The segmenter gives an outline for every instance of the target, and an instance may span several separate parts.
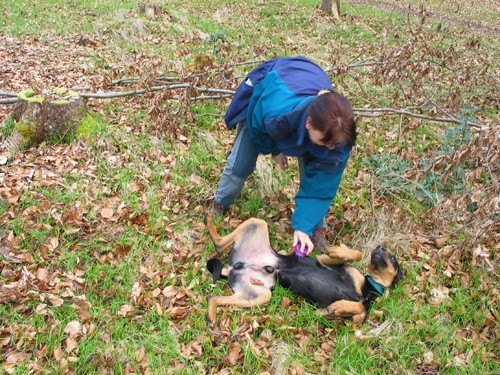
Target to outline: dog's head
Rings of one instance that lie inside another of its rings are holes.
[[[387,288],[393,285],[403,277],[403,273],[397,260],[394,255],[388,252],[383,245],[379,245],[372,251],[370,264],[368,265],[367,275],[371,276],[375,281],[386,288]]]

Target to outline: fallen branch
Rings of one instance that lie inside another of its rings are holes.
[[[5,96],[16,97],[16,99],[18,95],[13,93],[8,92],[4,92],[0,91],[0,96]]]
[[[14,104],[18,101],[17,98],[10,98],[6,99],[0,99],[0,104],[6,105],[9,104]]]
[[[358,116],[363,117],[380,117],[388,114],[391,115],[400,115],[417,118],[424,119],[435,122],[443,122],[460,124],[464,123],[469,126],[477,128],[481,128],[482,126],[475,123],[462,121],[461,120],[449,117],[434,117],[426,115],[410,112],[405,110],[388,108],[353,108],[353,110]]]
[[[16,103],[18,99],[18,95],[14,93],[0,91],[0,97],[2,96],[6,96],[10,98],[4,99],[0,99],[0,104],[14,104]]]
[[[231,90],[206,88],[197,87],[189,83],[180,83],[171,85],[155,86],[145,89],[141,89],[137,90],[90,93],[80,92],[80,96],[84,98],[103,99],[108,99],[132,96],[141,96],[148,92],[153,92],[167,90],[186,89],[190,88],[200,93],[220,94],[221,95],[203,96],[198,96],[190,98],[190,100],[219,99],[223,99],[232,97],[236,91]],[[481,125],[470,122],[465,122],[459,119],[450,117],[435,117],[412,112],[403,109],[385,108],[353,108],[354,113],[360,117],[380,117],[388,115],[398,115],[423,119],[434,122],[441,122],[461,124],[464,123],[469,126],[481,129]],[[9,92],[0,92],[0,96],[10,96],[6,99],[0,99],[0,104],[13,104],[17,102],[17,95]],[[115,81],[123,84],[124,82],[131,83],[133,79]],[[81,91],[83,88],[75,88],[74,91]],[[172,99],[179,99],[177,96]]]
[[[93,93],[81,93],[80,95],[81,97],[90,98],[102,99],[123,97],[130,96],[139,96],[144,94],[147,92],[161,91],[165,90],[184,89],[191,88],[201,93],[214,93],[230,95],[234,95],[235,91],[229,90],[219,89],[201,88],[194,86],[190,84],[174,84],[176,85],[164,86],[154,86],[147,89],[134,90],[122,92],[115,92]]]
[[[80,96],[84,98],[107,99],[131,96],[140,96],[148,92],[152,92],[166,90],[184,89],[191,88],[201,93],[208,93],[223,94],[220,96],[210,97],[213,98],[223,98],[234,95],[235,91],[231,90],[203,88],[197,87],[190,84],[175,84],[168,86],[155,86],[145,89],[125,91],[119,92],[120,91],[91,93],[80,92]],[[17,94],[4,92],[0,92],[0,96],[9,96],[13,98],[0,99],[0,104],[12,104],[18,101]],[[72,88],[73,91],[81,91],[86,88]],[[202,99],[204,97],[195,97],[194,100]]]

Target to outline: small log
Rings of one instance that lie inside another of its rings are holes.
[[[340,20],[341,16],[340,5],[340,0],[322,0],[321,2],[320,9],[325,12],[333,15],[335,18]]]
[[[44,141],[48,141],[52,140],[59,141],[64,140],[68,135],[73,133],[87,114],[87,110],[84,101],[77,92],[66,89],[56,89],[38,95],[34,90],[27,90],[19,93],[17,102],[12,112],[8,117],[7,121],[11,122],[12,131],[4,146],[10,153],[14,153],[22,149],[36,145]]]
[[[147,17],[154,17],[162,13],[163,13],[163,8],[160,6],[156,4],[144,3],[140,3],[138,9],[139,14],[145,13]]]

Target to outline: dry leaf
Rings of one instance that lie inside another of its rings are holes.
[[[120,309],[118,313],[118,315],[124,317],[128,316],[133,312],[133,308],[129,305],[123,305]]]
[[[58,238],[54,237],[52,237],[49,239],[49,243],[50,245],[52,250],[54,250],[59,246],[59,242]]]
[[[61,360],[64,356],[64,353],[61,347],[61,344],[58,344],[54,349],[54,357],[57,361]]]
[[[81,324],[77,321],[71,321],[66,325],[64,329],[64,333],[65,333],[71,337],[75,337],[76,336],[82,332],[82,328]]]
[[[239,343],[231,343],[229,346],[229,352],[227,356],[227,360],[229,361],[231,365],[235,366],[239,361],[242,356],[241,347]]]
[[[5,359],[5,362],[8,367],[11,367],[16,364],[25,360],[28,356],[26,353],[18,352],[14,352],[8,354]]]
[[[173,297],[179,293],[178,289],[173,286],[168,286],[164,288],[162,292],[163,295],[168,298],[172,298]]]
[[[114,213],[112,208],[107,207],[103,207],[101,211],[101,216],[106,219],[110,219],[112,218]]]
[[[35,312],[38,314],[43,315],[47,313],[46,306],[47,308],[47,304],[41,303],[43,304],[40,304],[36,307]]]
[[[68,354],[69,353],[78,348],[78,344],[76,340],[74,338],[70,337],[65,340],[65,346],[66,346],[65,350]]]
[[[139,282],[135,282],[133,285],[131,293],[131,298],[134,304],[136,304],[139,297],[141,293],[142,287],[141,289],[140,284]]]
[[[131,248],[131,245],[124,245],[122,246],[118,246],[116,249],[117,253],[121,255],[126,255],[130,252]]]
[[[47,297],[50,301],[53,306],[58,307],[62,306],[64,302],[64,300],[58,296],[52,294],[48,294]]]
[[[141,348],[137,353],[137,361],[140,363],[142,363],[145,358],[146,354],[145,349],[146,348],[142,347]]]

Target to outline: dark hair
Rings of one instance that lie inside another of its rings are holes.
[[[319,131],[323,134],[322,142],[326,145],[331,147],[346,140],[351,146],[355,145],[357,136],[356,125],[351,104],[345,97],[338,93],[332,91],[320,95],[313,99],[307,110],[307,116],[311,117],[313,128]]]

